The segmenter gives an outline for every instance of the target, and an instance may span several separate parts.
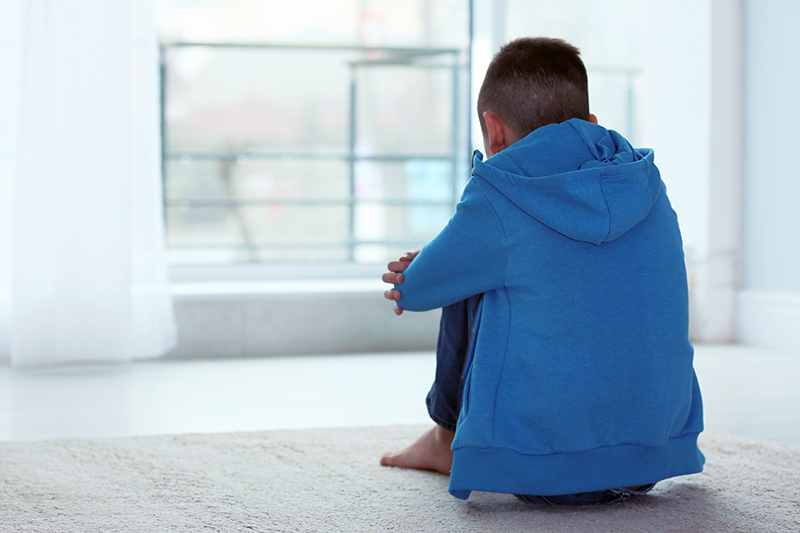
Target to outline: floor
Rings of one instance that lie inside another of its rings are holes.
[[[21,441],[45,439],[263,430],[288,428],[337,427],[429,423],[423,400],[432,379],[434,364],[433,352],[356,355],[300,356],[252,359],[138,362],[124,365],[77,366],[29,370],[0,368],[0,441]],[[800,352],[777,351],[736,345],[700,345],[696,347],[696,367],[704,398],[707,429],[800,446]]]

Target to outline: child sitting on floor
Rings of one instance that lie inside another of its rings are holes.
[[[592,503],[622,500],[643,493],[665,478],[702,471],[704,459],[696,443],[702,428],[701,396],[692,364],[693,350],[688,338],[688,290],[679,225],[650,149],[634,149],[619,133],[601,127],[589,112],[587,75],[577,49],[562,40],[524,37],[505,45],[491,62],[477,101],[487,160],[475,152],[472,177],[450,222],[422,251],[391,263],[383,281],[396,284],[385,296],[396,301],[396,313],[443,308],[438,348],[436,379],[426,402],[435,426],[406,449],[384,455],[381,464],[434,470],[450,474],[450,493],[465,500],[473,490],[516,494],[525,500],[558,503]]]

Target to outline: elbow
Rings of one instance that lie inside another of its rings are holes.
[[[395,288],[401,295],[399,299],[394,303],[405,311],[418,312],[427,311],[435,308],[427,306],[425,300],[414,295],[414,291],[408,290],[411,287],[406,287],[404,291],[402,286],[395,286]]]
[[[405,311],[418,312],[430,311],[439,307],[431,302],[419,298],[407,297],[403,296],[394,303]]]
[[[404,311],[415,312],[420,312],[430,310],[420,306],[415,303],[417,302],[405,301],[402,299],[394,303]]]

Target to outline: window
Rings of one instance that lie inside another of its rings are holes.
[[[410,2],[336,2],[337,11],[324,2],[293,3],[291,8],[276,2],[182,2],[162,0],[159,6],[162,36],[163,156],[165,208],[170,259],[173,265],[223,265],[237,263],[340,261],[344,263],[381,263],[429,241],[448,220],[469,173],[467,78],[468,9],[467,1],[433,0]],[[263,17],[265,28],[254,28],[251,20]],[[314,11],[327,11],[327,19]]]

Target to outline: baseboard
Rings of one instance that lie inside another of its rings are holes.
[[[781,349],[800,350],[800,293],[789,293],[772,291],[744,290],[739,292],[737,299],[737,340],[746,343]]]
[[[717,286],[690,286],[689,290],[690,302],[690,337],[692,341],[698,342],[717,343],[732,342],[735,337],[735,313],[736,291],[730,285],[719,285]]]

